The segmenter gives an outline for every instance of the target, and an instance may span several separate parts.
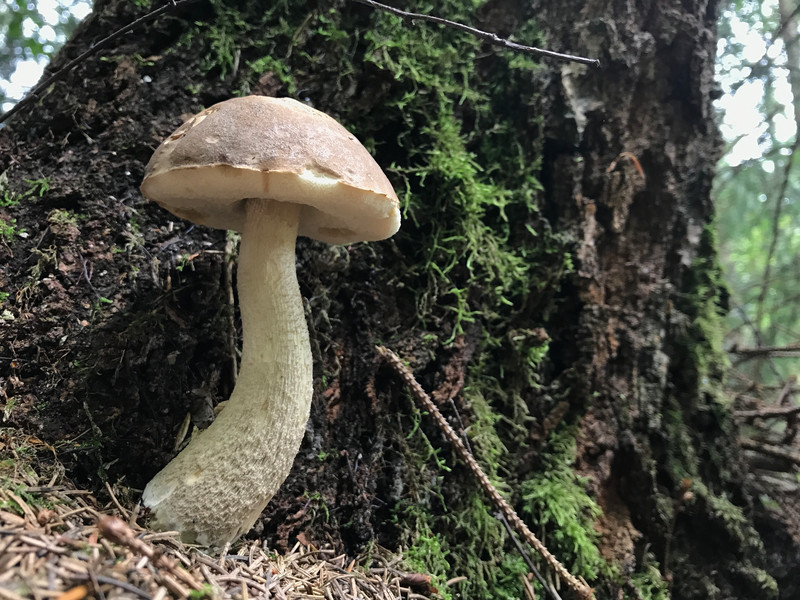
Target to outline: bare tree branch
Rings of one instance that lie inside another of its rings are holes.
[[[550,57],[559,60],[579,63],[599,67],[600,63],[599,59],[594,59],[556,52],[516,43],[500,37],[493,33],[480,30],[470,26],[439,17],[417,13],[408,12],[370,0],[351,0],[354,2],[387,12],[406,20],[428,22],[460,30],[469,33],[494,45],[500,46],[516,52]]]
[[[749,358],[764,356],[796,356],[800,351],[800,343],[796,343],[783,346],[762,346],[751,348],[741,348],[735,347],[730,350],[730,353]]]
[[[795,464],[800,465],[800,453],[792,450],[771,444],[763,443],[747,438],[740,438],[739,442],[742,447],[746,449],[755,451],[776,458],[786,460]]]
[[[784,199],[787,192],[791,172],[794,162],[791,158],[800,146],[800,135],[796,135],[795,141],[792,147],[792,152],[787,158],[784,176],[779,190],[776,196],[772,222],[772,233],[768,250],[762,281],[762,286],[756,303],[757,311],[755,323],[760,329],[765,307],[767,293],[770,288],[769,283],[771,275],[771,264],[775,253],[780,232],[780,219],[784,203]]]
[[[759,410],[737,411],[734,412],[734,416],[748,422],[760,418],[786,418],[793,415],[800,414],[800,406],[767,408]]]

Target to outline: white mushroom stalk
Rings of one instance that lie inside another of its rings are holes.
[[[312,360],[306,322],[295,269],[295,247],[300,209],[298,205],[266,200],[248,200],[238,266],[238,287],[243,339],[241,370],[228,404],[210,427],[194,437],[186,448],[147,484],[143,497],[144,503],[152,510],[158,528],[181,530],[184,540],[210,546],[221,546],[249,530],[288,474],[303,437],[312,399]]]
[[[233,393],[222,413],[146,486],[142,500],[153,511],[155,527],[180,530],[184,540],[219,547],[248,530],[287,476],[303,437],[312,395],[312,361],[302,302],[295,273],[295,242],[298,234],[324,242],[345,244],[386,239],[400,228],[399,201],[384,173],[356,138],[331,117],[292,99],[250,96],[227,100],[196,114],[160,144],[147,164],[141,189],[144,195],[178,216],[202,225],[242,232],[238,277],[243,336],[242,367]]]

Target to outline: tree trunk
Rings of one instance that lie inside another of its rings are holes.
[[[669,586],[673,598],[778,598],[764,549],[798,553],[798,542],[775,521],[762,521],[764,542],[752,523],[753,504],[721,380],[724,362],[718,339],[726,299],[715,254],[710,187],[719,144],[711,110],[717,1],[690,0],[680,3],[462,1],[410,2],[405,9],[435,12],[527,43],[599,58],[603,68],[537,60],[493,48],[460,32],[388,16],[352,2],[255,2],[211,0],[175,10],[89,59],[0,132],[8,191],[0,216],[7,223],[2,247],[2,366],[7,422],[53,446],[70,479],[101,493],[104,480],[131,489],[129,501],[175,453],[176,437],[187,412],[203,428],[232,388],[238,335],[229,237],[176,219],[142,198],[137,188],[150,153],[188,115],[236,94],[290,95],[334,116],[365,142],[389,175],[403,201],[404,227],[391,241],[340,247],[300,239],[296,266],[309,322],[315,366],[314,399],[303,445],[289,477],[252,531],[278,549],[290,547],[298,534],[354,554],[373,542],[404,550],[409,564],[445,580],[461,574],[468,579],[447,589],[456,598],[522,598],[518,574],[527,572],[503,528],[456,457],[373,350],[381,342],[401,355],[456,428],[466,427],[471,449],[490,477],[569,569],[593,582],[600,597],[654,597]],[[134,2],[101,1],[53,63],[53,69],[144,12]],[[784,599],[797,588],[797,574],[774,570]]]

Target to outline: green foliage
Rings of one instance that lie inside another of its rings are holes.
[[[52,225],[68,225],[75,226],[78,222],[78,215],[71,211],[63,209],[54,209],[47,215],[47,221]]]
[[[730,537],[736,548],[749,548],[756,551],[763,551],[763,543],[758,533],[752,525],[750,520],[744,513],[743,509],[735,504],[728,498],[723,495],[714,493],[699,481],[692,484],[692,490],[696,496],[696,501],[704,503],[711,520],[719,529],[721,533]]]
[[[461,125],[454,119],[452,102],[440,97],[438,114],[434,123],[422,127],[421,134],[429,140],[423,165],[403,170],[404,175],[418,178],[420,187],[432,182],[436,195],[432,199],[420,199],[418,194],[407,193],[404,198],[405,215],[419,226],[424,222],[432,228],[430,245],[423,249],[422,271],[430,274],[425,303],[447,302],[453,314],[453,335],[462,333],[464,324],[474,319],[475,310],[470,305],[468,292],[455,278],[457,269],[466,267],[468,279],[481,282],[489,305],[513,305],[513,296],[529,283],[531,269],[522,246],[510,247],[510,229],[506,209],[511,202],[518,201],[511,190],[483,179],[474,154],[466,149],[466,141],[460,132]],[[430,220],[430,210],[441,213],[452,213],[455,219]],[[490,212],[496,216],[492,219],[487,218]]]
[[[0,177],[0,208],[15,206],[26,199],[36,197],[42,197],[50,188],[50,184],[48,178],[32,179],[28,179],[24,180],[26,188],[21,192],[13,189],[9,184],[7,174],[3,173]]]
[[[475,490],[449,517],[444,519],[447,531],[458,533],[454,536],[448,536],[450,544],[455,539],[458,546],[449,547],[453,572],[466,575],[469,579],[461,585],[460,590],[463,598],[489,598],[520,597],[519,569],[523,568],[516,559],[519,555],[507,547],[508,535],[504,526],[494,515],[494,510],[485,498],[482,492]]]
[[[528,578],[530,570],[522,557],[517,553],[508,552],[503,554],[501,558],[499,567],[496,574],[496,584],[493,590],[493,600],[519,600],[526,597],[521,580],[522,577]],[[538,582],[534,581],[533,586],[538,598],[545,598],[544,592]]]
[[[473,38],[437,28],[409,27],[391,15],[380,14],[366,35],[366,59],[396,80],[396,91],[384,104],[399,110],[405,131],[396,141],[409,157],[409,164],[395,164],[392,171],[401,177],[403,211],[407,220],[413,223],[427,243],[417,248],[409,263],[415,265],[414,273],[426,281],[416,286],[418,315],[425,320],[439,309],[448,313],[440,316],[453,324],[452,336],[460,333],[479,313],[484,321],[510,313],[539,285],[543,261],[549,269],[560,269],[565,253],[562,240],[538,229],[538,195],[542,187],[536,179],[537,155],[521,145],[520,126],[536,128],[536,120],[528,118],[526,107],[499,107],[499,97],[507,99],[508,86],[527,88],[530,73],[511,68],[506,58],[489,79],[475,70],[480,43]],[[467,21],[473,17],[463,2],[447,2],[436,6],[436,13]],[[415,8],[424,12],[432,8],[427,5]],[[542,253],[555,255],[544,262]]]
[[[265,56],[248,63],[248,67],[255,78],[262,76],[266,73],[270,73],[280,81],[290,96],[294,96],[297,92],[297,86],[286,63],[271,56]]]
[[[723,317],[727,310],[728,293],[717,255],[716,233],[712,228],[706,227],[701,234],[697,250],[697,257],[686,275],[686,294],[678,301],[680,312],[688,316],[691,322],[681,338],[695,366],[691,374],[696,379],[690,386],[710,398],[720,399],[720,384],[723,378],[724,370],[728,363],[723,351]]]
[[[216,71],[223,80],[243,58],[251,71],[250,75],[260,75],[260,68],[274,71],[279,78],[290,80],[291,77],[285,64],[275,57],[280,43],[285,43],[290,32],[284,16],[290,9],[287,0],[271,3],[267,6],[262,5],[245,7],[239,6],[234,2],[226,2],[222,0],[210,0],[215,13],[214,18],[208,21],[197,21],[181,42],[185,45],[192,45],[197,39],[203,44],[201,67],[206,72]],[[275,31],[275,21],[279,21],[284,26],[280,32]],[[294,8],[301,9],[303,3],[298,3]],[[239,91],[246,94],[247,88]],[[292,44],[285,44],[284,50]]]
[[[29,507],[35,510],[45,509],[52,509],[54,505],[51,501],[44,499],[40,494],[29,492],[26,486],[18,484],[18,480],[8,478],[5,476],[0,476],[0,488],[5,489],[9,489]],[[26,515],[23,509],[14,499],[0,500],[0,510],[5,510],[15,513],[20,516]],[[15,448],[18,452],[27,453],[34,452],[30,447]]]

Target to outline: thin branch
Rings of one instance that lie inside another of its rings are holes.
[[[787,418],[793,415],[800,414],[800,406],[787,407],[767,408],[759,410],[735,411],[734,416],[747,422],[760,418],[764,419],[769,418]]]
[[[788,406],[793,398],[793,387],[797,380],[797,375],[791,375],[786,380],[777,398],[776,403],[779,406]]]
[[[735,354],[744,357],[754,357],[770,355],[773,356],[785,356],[800,352],[800,342],[783,346],[761,346],[750,348],[741,348],[735,347],[730,350],[730,354]]]
[[[554,600],[561,600],[561,597],[551,584],[547,581],[536,566],[532,561],[528,553],[521,544],[511,526],[500,511],[494,516],[502,522],[515,546],[528,567],[543,587]]]
[[[583,581],[572,575],[531,531],[506,500],[502,497],[458,436],[400,358],[390,350],[382,346],[376,346],[377,352],[384,358],[410,389],[414,397],[431,416],[448,441],[452,444],[458,455],[466,464],[492,503],[515,529],[526,542],[532,546],[563,581],[583,599],[594,600],[593,590]]]
[[[790,176],[794,162],[792,159],[794,154],[800,147],[800,135],[796,135],[795,141],[792,147],[792,153],[787,157],[787,161],[779,192],[776,197],[772,223],[772,233],[766,259],[764,271],[762,279],[762,287],[756,303],[756,316],[755,323],[760,329],[765,308],[767,292],[770,288],[769,283],[771,275],[771,264],[775,253],[780,232],[780,219],[789,183]]]
[[[782,459],[800,466],[800,453],[792,450],[775,445],[760,442],[746,438],[740,438],[739,442],[742,448],[752,450],[775,458]]]
[[[770,46],[776,42],[778,38],[782,37],[786,29],[794,18],[800,15],[800,4],[798,4],[790,14],[786,15],[781,15],[781,21],[778,29],[774,32],[772,37],[766,50],[768,50]]]
[[[29,91],[26,96],[7,112],[0,115],[0,123],[4,122],[18,112],[41,97],[42,93],[54,83],[62,79],[71,71],[87,59],[109,45],[114,41],[145,23],[151,21],[165,13],[180,6],[191,4],[198,0],[171,0],[162,6],[131,22],[95,44]]]
[[[751,319],[743,305],[737,303],[734,310],[739,313],[742,320],[750,329],[759,347],[763,345],[763,336],[759,327]],[[766,355],[768,367],[776,377],[778,379],[783,378],[775,361],[770,355]],[[737,367],[740,363],[745,362],[750,359],[743,358],[733,363],[733,368]]]
[[[405,20],[429,22],[463,31],[490,43],[519,53],[545,56],[559,60],[579,63],[599,67],[600,63],[599,59],[594,59],[556,52],[516,43],[500,37],[493,33],[480,30],[470,26],[439,17],[417,13],[408,12],[370,0],[351,0],[357,3],[390,13]]]

